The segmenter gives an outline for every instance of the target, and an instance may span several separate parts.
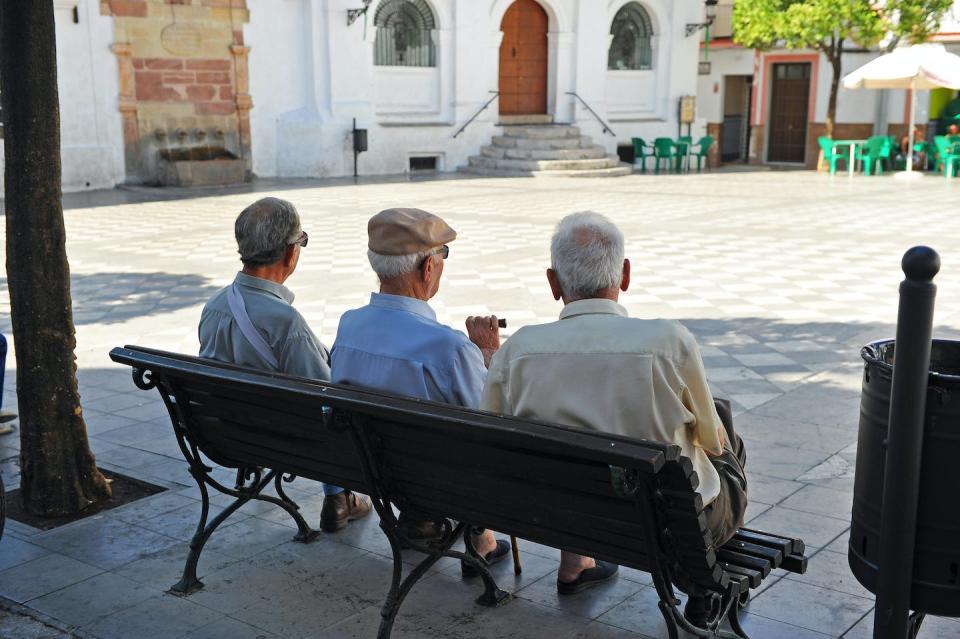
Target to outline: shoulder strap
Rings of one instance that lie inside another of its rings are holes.
[[[265,361],[276,370],[279,371],[280,365],[270,346],[254,326],[250,319],[236,282],[228,290],[228,303],[232,314],[237,323],[239,330],[248,342]]]

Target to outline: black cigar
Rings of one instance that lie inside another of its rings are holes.
[[[507,321],[505,318],[501,318],[499,319],[498,320],[498,326],[503,329],[507,328]]]

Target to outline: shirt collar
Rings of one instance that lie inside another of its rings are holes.
[[[251,276],[242,272],[238,272],[234,282],[243,286],[263,291],[282,299],[289,304],[293,303],[295,296],[291,290],[284,286],[275,282],[268,280]]]
[[[437,321],[435,312],[426,302],[418,299],[409,297],[389,294],[385,294],[373,292],[370,299],[370,305],[382,308],[407,311],[421,316],[433,321]]]
[[[561,320],[582,315],[602,314],[617,315],[625,317],[629,316],[627,311],[623,306],[612,300],[592,298],[590,299],[584,299],[571,302],[564,307],[559,316]]]

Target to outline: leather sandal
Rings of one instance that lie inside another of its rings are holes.
[[[557,579],[557,590],[559,595],[569,595],[576,594],[582,591],[600,584],[614,577],[618,572],[619,566],[612,563],[598,560],[595,567],[583,570],[573,582],[563,582]]]

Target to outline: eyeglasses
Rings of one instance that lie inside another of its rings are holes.
[[[308,243],[308,235],[305,231],[301,231],[301,235],[293,242],[292,241],[291,245],[298,245],[303,248],[307,247]]]
[[[422,269],[430,258],[435,255],[441,255],[442,259],[445,260],[449,257],[450,249],[448,245],[443,245],[438,249],[425,256],[420,264],[420,268]]]

